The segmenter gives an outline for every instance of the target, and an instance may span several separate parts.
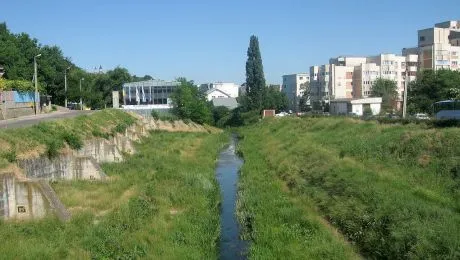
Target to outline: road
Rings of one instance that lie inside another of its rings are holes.
[[[70,110],[72,111],[60,112],[55,112],[47,114],[42,114],[23,117],[5,120],[0,120],[0,129],[11,129],[24,127],[29,126],[36,124],[40,122],[56,120],[57,119],[70,118],[75,117],[80,115],[91,114],[95,112],[95,111],[86,110],[82,111],[76,110]]]

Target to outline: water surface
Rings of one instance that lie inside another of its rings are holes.
[[[223,150],[220,154],[216,170],[216,175],[220,186],[222,202],[221,205],[221,228],[220,251],[220,259],[246,259],[245,254],[247,247],[247,242],[240,240],[239,236],[240,232],[239,224],[237,220],[236,213],[237,186],[239,175],[239,170],[243,163],[243,160],[236,155],[235,150],[237,139],[236,135],[232,135],[231,141],[230,145]]]

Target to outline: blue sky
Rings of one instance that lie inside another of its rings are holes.
[[[128,68],[131,73],[141,76],[148,74],[156,78],[171,80],[179,76],[184,76],[198,83],[215,81],[244,82],[246,53],[250,35],[256,34],[259,38],[266,78],[268,83],[280,83],[283,74],[309,71],[309,66],[327,63],[330,57],[341,55],[370,55],[386,52],[400,53],[402,47],[416,46],[418,29],[428,28],[441,21],[460,19],[460,0],[434,0],[412,1],[375,0],[321,1],[293,0],[274,1],[266,0],[139,0],[135,1],[107,0],[55,0],[25,1],[16,0],[0,2],[0,21],[5,21],[12,33],[26,32],[43,44],[56,45],[81,68],[90,69],[100,65],[106,70],[119,66]]]

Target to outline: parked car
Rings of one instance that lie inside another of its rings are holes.
[[[416,113],[415,116],[416,119],[423,120],[429,120],[430,118],[427,114],[423,113]]]
[[[282,117],[290,115],[286,112],[281,112],[277,114],[275,114],[275,117]]]

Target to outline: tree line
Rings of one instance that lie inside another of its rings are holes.
[[[26,33],[13,34],[7,27],[6,23],[0,23],[0,66],[4,67],[5,74],[3,76],[4,79],[0,82],[0,90],[5,90],[14,89],[22,91],[32,90],[34,88],[32,83],[34,71],[34,57],[39,54],[42,55],[37,59],[38,71],[38,80],[41,94],[52,95],[52,102],[59,105],[64,105],[65,96],[64,77],[66,72],[68,86],[67,95],[69,102],[78,102],[81,95],[84,104],[92,108],[103,108],[107,106],[112,106],[112,91],[121,91],[123,83],[131,81],[153,79],[148,75],[142,77],[138,77],[130,74],[126,68],[119,67],[102,73],[90,73],[84,70],[73,63],[69,57],[65,57],[62,51],[58,46],[41,45],[36,38],[32,38]],[[80,80],[82,83],[82,90],[80,93]]]

